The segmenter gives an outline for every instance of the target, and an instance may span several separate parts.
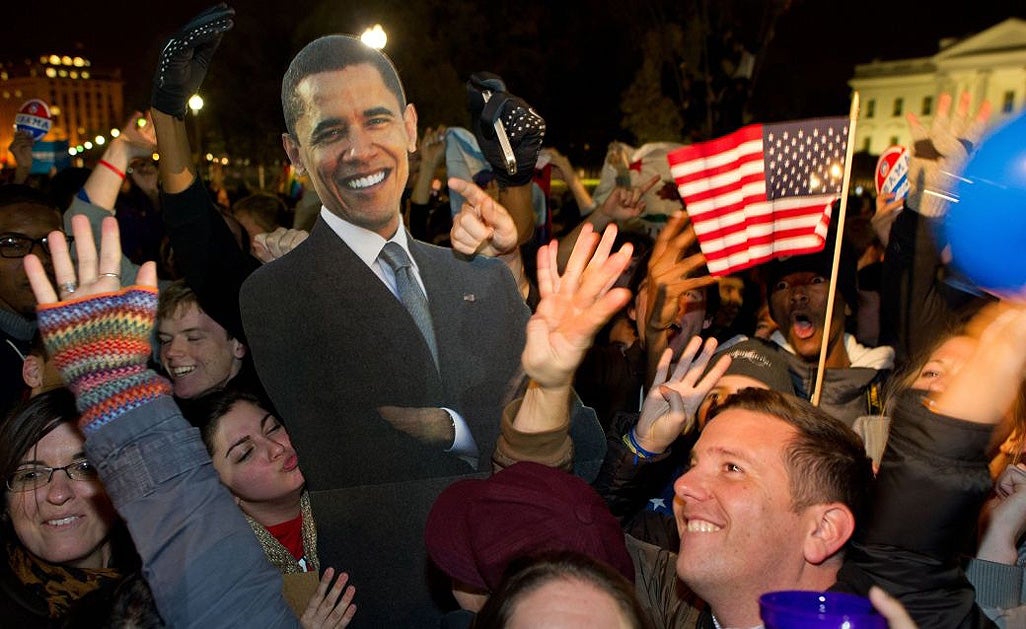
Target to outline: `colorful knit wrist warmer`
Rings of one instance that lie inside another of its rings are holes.
[[[95,295],[38,308],[38,324],[47,350],[64,381],[75,395],[81,416],[78,424],[87,434],[123,414],[161,395],[171,395],[171,384],[146,367],[150,351],[149,337],[155,321],[158,295],[155,288],[129,287],[118,292]]]

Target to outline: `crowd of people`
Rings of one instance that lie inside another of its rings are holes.
[[[775,260],[723,278],[710,276],[693,225],[671,181],[621,168],[622,146],[610,146],[611,180],[591,194],[561,151],[544,145],[545,119],[493,73],[479,72],[466,81],[470,126],[422,124],[390,59],[347,34],[320,37],[299,50],[282,79],[283,148],[304,182],[308,217],[270,190],[233,199],[199,174],[185,124],[187,106],[234,22],[234,10],[221,3],[196,16],[165,43],[155,68],[150,110],[135,113],[90,170],[26,181],[32,141],[19,133],[11,147],[20,169],[0,190],[0,359],[2,366],[0,615],[13,626],[591,627],[759,627],[761,595],[790,589],[866,596],[893,627],[1024,627],[1026,542],[1026,294],[997,296],[950,280],[958,268],[932,239],[944,208],[920,212],[926,178],[913,180],[908,198],[881,196],[830,227],[822,251]],[[979,142],[989,106],[941,95],[935,117],[956,120],[969,147]],[[913,150],[914,173],[937,167],[929,133]],[[541,164],[567,184],[559,214]],[[653,193],[671,213],[652,212]]]

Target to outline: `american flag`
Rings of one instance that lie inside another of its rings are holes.
[[[832,203],[841,191],[848,134],[848,118],[839,117],[747,126],[724,137],[680,148],[667,155],[671,171],[692,222],[711,274],[717,276],[727,275],[781,256],[809,253],[822,250],[828,229]]]

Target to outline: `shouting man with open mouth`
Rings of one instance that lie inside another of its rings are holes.
[[[880,414],[881,385],[893,367],[894,351],[889,347],[868,348],[860,345],[852,335],[845,333],[846,316],[853,315],[858,306],[856,258],[848,245],[843,244],[836,285],[837,289],[829,331],[825,327],[831,267],[836,232],[832,224],[826,244],[820,252],[773,261],[766,265],[766,286],[769,298],[770,313],[779,328],[771,337],[787,359],[797,395],[809,399],[813,393],[823,337],[827,335],[825,370],[820,407],[851,426],[859,415]]]

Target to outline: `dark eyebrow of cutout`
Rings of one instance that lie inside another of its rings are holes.
[[[268,420],[269,419],[273,419],[273,415],[272,413],[268,413],[261,419],[260,423],[261,429],[262,431],[265,427]]]
[[[311,137],[315,137],[326,129],[332,127],[339,125],[344,125],[345,121],[341,118],[337,117],[333,117],[322,120],[318,123],[311,132]]]
[[[383,106],[377,107],[366,110],[363,113],[364,117],[372,117],[384,115],[391,116],[395,116],[395,113],[388,108]]]

